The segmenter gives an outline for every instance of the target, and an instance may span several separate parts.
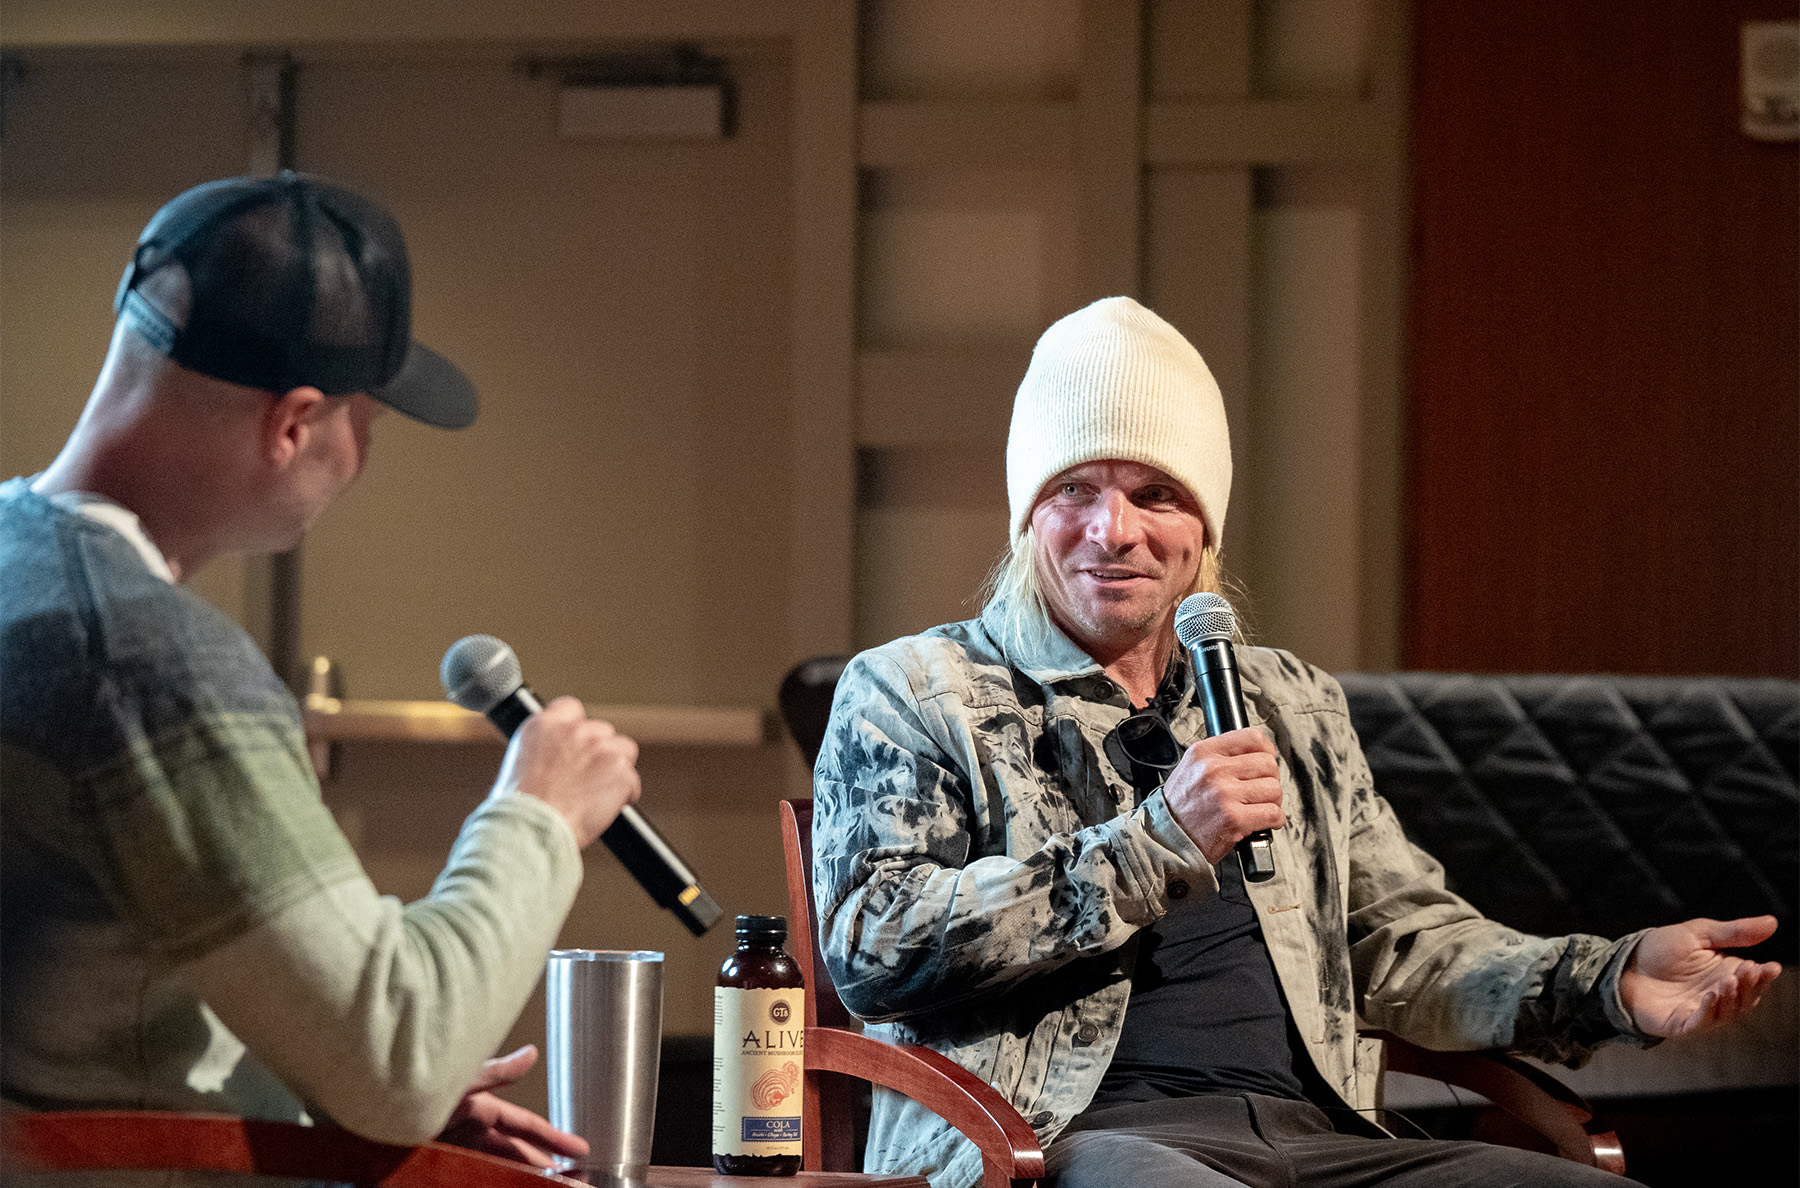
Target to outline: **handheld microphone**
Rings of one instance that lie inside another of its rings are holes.
[[[513,650],[497,637],[474,634],[456,642],[445,654],[440,674],[448,699],[463,707],[486,715],[508,738],[543,706],[523,681],[521,665]],[[627,804],[600,838],[658,905],[672,911],[696,938],[702,935],[721,917],[722,909],[698,884],[689,868],[647,820]]]
[[[1196,593],[1185,598],[1176,610],[1175,632],[1194,660],[1202,707],[1209,735],[1215,736],[1248,725],[1232,639],[1235,632],[1235,616],[1227,600],[1215,593]],[[1236,851],[1245,881],[1258,882],[1269,880],[1275,872],[1271,831],[1264,828],[1238,841]]]

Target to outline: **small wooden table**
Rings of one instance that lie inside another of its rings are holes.
[[[493,1156],[435,1142],[410,1147],[381,1144],[334,1128],[245,1119],[233,1116],[136,1111],[21,1112],[0,1113],[0,1176],[29,1171],[193,1170],[388,1185],[400,1188],[544,1188],[589,1188],[585,1183]],[[655,1188],[929,1188],[922,1176],[869,1176],[858,1173],[802,1172],[792,1177],[729,1177],[716,1174],[710,1167],[652,1166],[645,1179]]]
[[[796,1188],[928,1188],[928,1180],[918,1176],[877,1175],[843,1172],[801,1172],[791,1177],[754,1177],[721,1175],[706,1167],[652,1166],[647,1173],[647,1184],[652,1188],[749,1188],[753,1185],[763,1188],[780,1188],[783,1184]]]

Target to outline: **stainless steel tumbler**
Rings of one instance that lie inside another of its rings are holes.
[[[546,979],[549,1117],[552,1124],[589,1141],[590,1155],[565,1172],[606,1188],[639,1188],[644,1182],[652,1141],[661,1039],[663,953],[649,951],[554,950],[549,954]]]

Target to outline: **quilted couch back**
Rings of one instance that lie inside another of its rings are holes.
[[[1391,802],[1411,838],[1443,863],[1452,887],[1488,915],[1527,932],[1552,935],[1580,931],[1610,936],[1695,916],[1777,915],[1782,927],[1754,955],[1793,964],[1800,951],[1794,900],[1800,884],[1800,683],[1780,680],[1561,676],[1493,676],[1407,672],[1340,676],[1378,790]]]

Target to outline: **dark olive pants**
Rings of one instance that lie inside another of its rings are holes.
[[[1048,1181],[1057,1188],[1410,1188],[1628,1188],[1636,1182],[1549,1155],[1476,1142],[1397,1139],[1338,1133],[1327,1114],[1309,1103],[1251,1094],[1184,1098],[1118,1105],[1082,1114],[1046,1151]]]

